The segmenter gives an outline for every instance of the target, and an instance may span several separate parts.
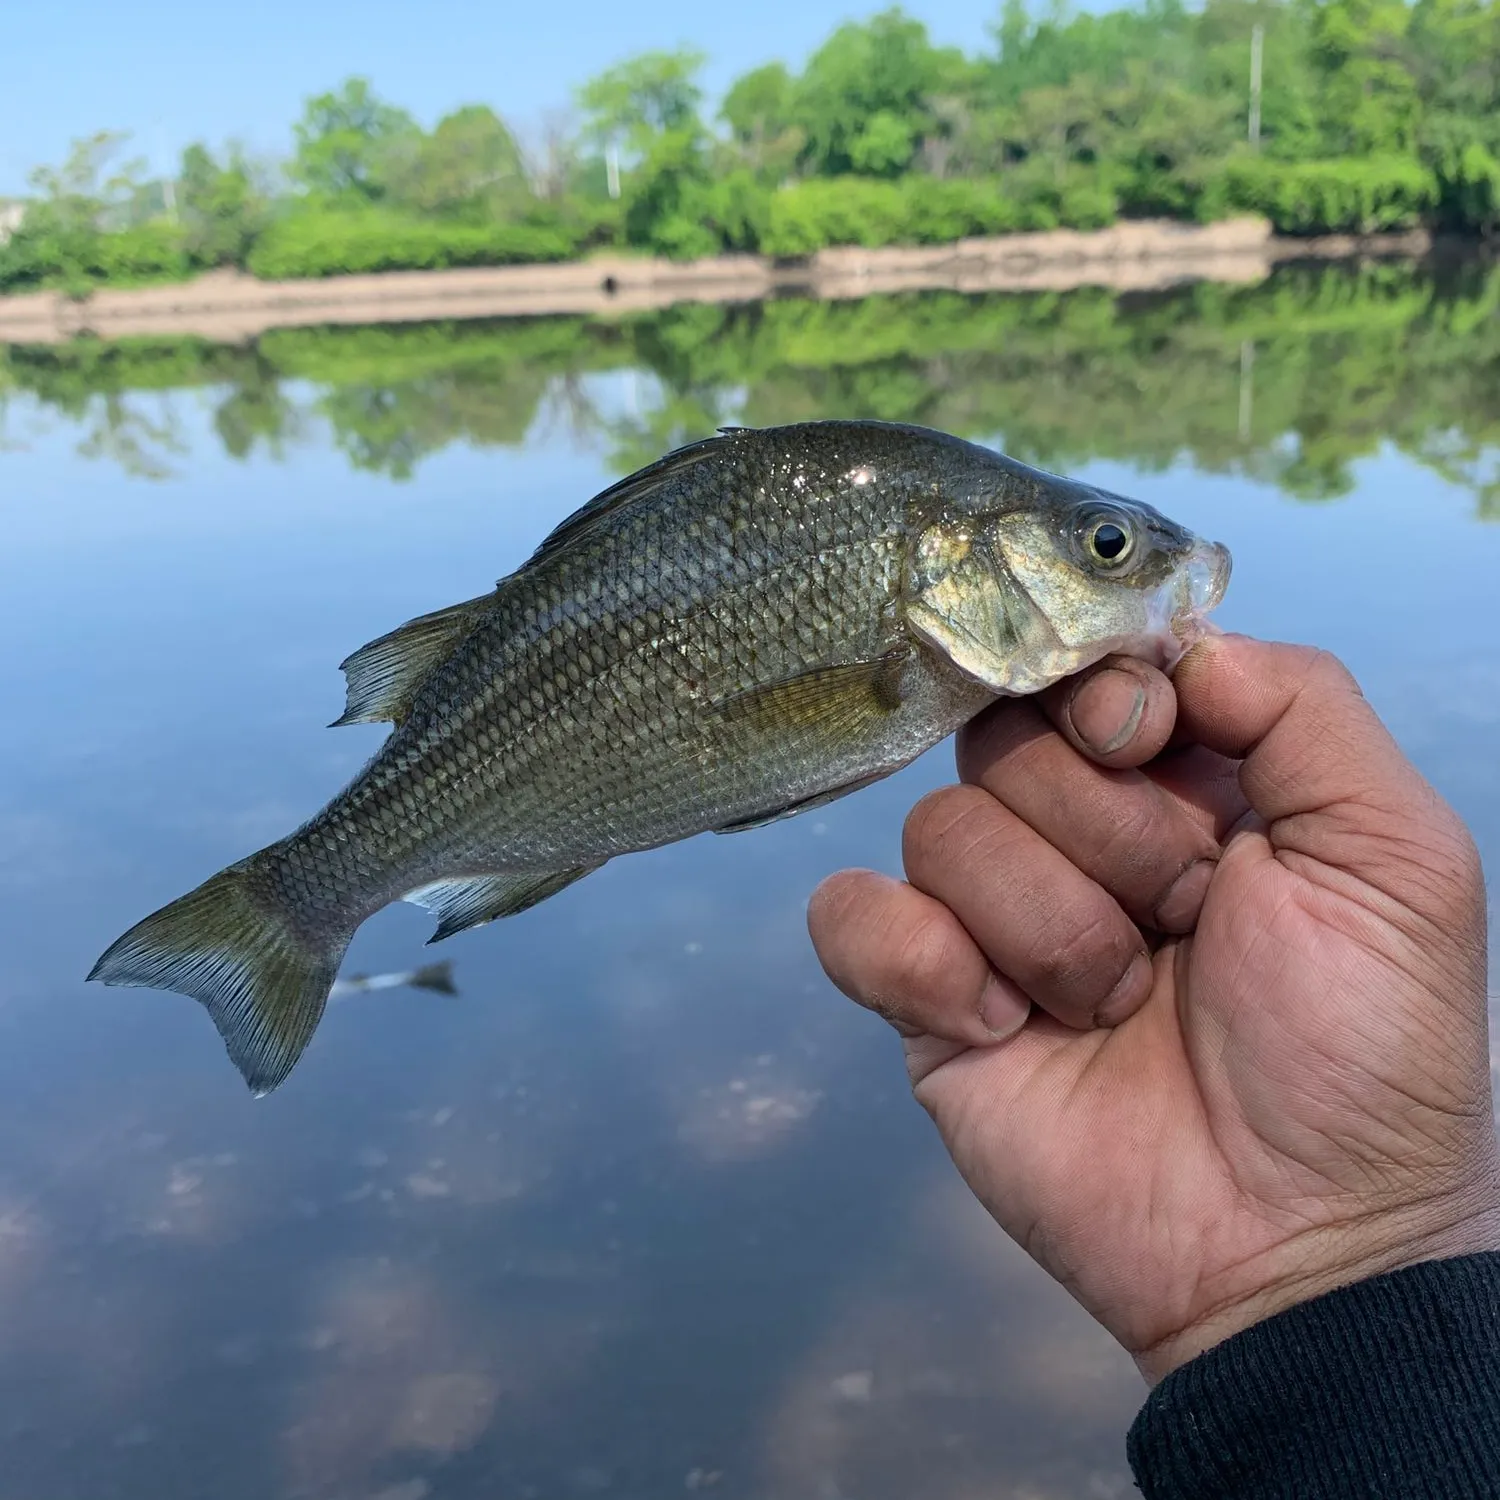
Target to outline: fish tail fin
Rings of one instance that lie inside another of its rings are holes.
[[[357,922],[343,932],[333,923],[318,932],[264,875],[280,854],[281,846],[272,846],[220,872],[188,894],[137,923],[106,950],[87,977],[107,984],[165,989],[197,998],[206,1008],[244,1080],[257,1097],[266,1095],[283,1082],[308,1044],[320,1020],[339,965]]]
[[[425,990],[450,995],[457,995],[457,990],[452,978],[451,961],[445,960],[433,964],[424,966],[414,971],[409,982],[410,988]]]

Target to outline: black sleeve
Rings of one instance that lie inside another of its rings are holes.
[[[1153,1390],[1128,1434],[1128,1458],[1138,1485],[1149,1500],[1493,1500],[1500,1495],[1500,1251],[1424,1263],[1357,1283],[1291,1308],[1237,1334],[1172,1372]]]

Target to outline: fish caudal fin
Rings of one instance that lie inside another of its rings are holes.
[[[272,853],[266,850],[217,874],[195,890],[139,922],[108,948],[87,977],[108,984],[166,989],[199,999],[213,1020],[232,1060],[257,1097],[269,1093],[286,1078],[315,1032],[352,930],[317,939],[295,922],[292,907],[278,904],[264,883],[255,879],[257,865]]]
[[[408,982],[410,988],[456,996],[458,992],[452,978],[451,961],[444,960],[415,970]]]

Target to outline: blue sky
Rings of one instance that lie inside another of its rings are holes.
[[[704,81],[716,92],[741,71],[777,57],[797,64],[842,21],[879,10],[885,0],[765,0],[728,5],[709,0],[536,0],[485,5],[463,0],[362,0],[255,0],[249,5],[221,5],[195,0],[0,0],[0,194],[21,192],[32,165],[60,160],[72,138],[103,128],[131,130],[134,150],[160,166],[194,138],[217,142],[236,135],[257,151],[281,155],[289,149],[290,125],[305,98],[356,72],[370,77],[378,91],[428,123],[461,102],[489,102],[523,131],[551,109],[566,106],[576,84],[625,55],[650,48],[693,44],[711,55]],[[998,14],[999,0],[914,0],[905,8],[925,21],[937,41],[973,49],[988,45],[987,24]]]

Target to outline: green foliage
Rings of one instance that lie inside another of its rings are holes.
[[[187,267],[174,232],[151,225],[131,224],[109,233],[103,228],[111,216],[123,217],[141,192],[138,161],[108,170],[126,137],[117,133],[101,132],[74,143],[65,162],[58,168],[40,167],[31,174],[31,185],[39,196],[29,204],[21,226],[0,249],[0,290],[22,290],[55,286],[79,297],[101,280],[133,281],[180,277]]]
[[[1363,234],[1416,227],[1434,209],[1440,196],[1436,176],[1413,157],[1392,156],[1364,159],[1288,163],[1252,157],[1239,158],[1226,165],[1224,175],[1228,197],[1237,207],[1266,215],[1280,232],[1293,235],[1340,233]]]
[[[287,279],[402,269],[435,269],[459,266],[494,265],[562,260],[574,252],[575,244],[562,229],[539,224],[466,225],[409,219],[378,209],[350,212],[334,212],[307,208],[275,223],[259,238],[248,259],[248,270],[262,279]]]
[[[696,80],[707,58],[695,51],[685,49],[673,52],[648,52],[623,62],[588,82],[578,92],[578,103],[587,116],[586,132],[599,146],[614,140],[623,144],[631,155],[645,154],[657,135],[696,133],[702,91]]]
[[[734,144],[750,169],[776,181],[788,175],[807,142],[803,128],[793,119],[794,82],[785,65],[774,62],[744,75],[729,88],[721,107],[720,116],[729,126]]]
[[[759,250],[769,216],[770,195],[751,172],[742,168],[717,177],[710,170],[704,138],[687,131],[662,134],[631,177],[625,200],[624,231],[629,244],[675,259],[687,259],[732,251]]]
[[[1439,185],[1438,222],[1449,230],[1476,230],[1488,236],[1500,229],[1500,129],[1495,121],[1445,113],[1428,120],[1423,128],[1422,157],[1432,169]]]
[[[764,252],[770,256],[789,258],[809,255],[828,245],[847,244],[878,246],[893,243],[906,225],[906,198],[899,184],[847,178],[835,181],[808,181],[784,188],[771,198],[768,227],[761,244]]]
[[[374,202],[385,194],[388,174],[401,171],[408,156],[417,149],[421,133],[408,113],[377,98],[364,78],[348,78],[339,89],[311,98],[294,128],[296,152],[290,171],[294,179],[315,195],[334,201]]]
[[[410,141],[406,150],[392,155],[385,165],[383,183],[386,197],[392,204],[415,212],[479,223],[500,218],[514,218],[525,214],[534,202],[518,143],[504,122],[489,107],[476,105],[462,108],[442,118],[431,133]]]
[[[19,292],[53,287],[80,296],[102,283],[129,285],[185,279],[191,261],[175,228],[161,223],[136,226],[108,234],[74,235],[48,224],[44,215],[29,215],[24,227],[0,248],[0,291]]]
[[[829,244],[933,243],[968,234],[1107,224],[1119,214],[1206,221],[1244,208],[1267,214],[1284,233],[1413,227],[1489,235],[1500,231],[1500,0],[1180,0],[1139,0],[1100,13],[1002,0],[991,53],[972,56],[934,45],[922,23],[895,7],[836,28],[798,74],[777,61],[751,69],[726,90],[717,134],[701,119],[703,55],[689,49],[647,52],[613,66],[577,91],[584,119],[575,133],[554,122],[526,154],[496,111],[480,103],[454,110],[428,132],[358,77],[308,101],[295,130],[294,195],[279,203],[240,155],[188,148],[175,186],[141,179],[139,166],[112,164],[122,138],[104,134],[80,143],[63,167],[38,173],[24,228],[0,254],[0,286],[61,286],[81,296],[100,281],[172,275],[177,265],[255,265],[261,273],[506,262],[525,249],[547,258],[620,244],[679,258],[742,249],[801,256]],[[1252,126],[1248,74],[1253,29],[1265,42],[1258,129]],[[335,243],[317,247],[318,215],[333,210]],[[111,250],[97,242],[127,231],[137,238]],[[181,246],[158,226],[175,215]]]
[[[1405,37],[1411,13],[1402,0],[1325,0],[1314,9],[1311,40],[1312,56],[1322,76],[1321,107],[1324,146],[1328,155],[1377,155],[1408,151],[1413,147],[1421,104],[1418,79],[1403,59]]]
[[[834,175],[843,173],[894,176],[910,166],[922,141],[939,128],[932,101],[945,79],[963,68],[959,55],[933,48],[923,24],[892,8],[866,22],[844,24],[812,57],[792,93],[790,122],[804,133],[803,163],[812,173]]]
[[[202,144],[193,144],[183,152],[176,187],[183,246],[194,263],[203,266],[242,264],[251,244],[269,219],[269,204],[253,180],[251,170],[240,153],[232,152],[227,162],[221,166]]]
[[[25,227],[0,248],[0,290],[17,292],[52,286],[67,291],[83,291],[102,283],[124,285],[183,280],[192,262],[175,227],[161,223],[142,225],[110,233],[70,239],[55,235],[44,226],[32,225],[29,215]]]
[[[944,244],[965,237],[1064,227],[1081,229],[1102,228],[1115,220],[1117,199],[1106,178],[1099,173],[1069,167],[1060,174],[1020,167],[995,180],[939,179],[914,175],[894,182],[854,177],[808,180],[777,191],[770,200],[768,225],[760,245],[765,253],[780,257],[804,256],[830,245],[857,245],[869,248],[897,244]]]
[[[704,213],[713,187],[706,154],[706,144],[699,129],[690,125],[662,132],[649,140],[643,160],[631,175],[625,201],[625,226],[628,243],[680,259],[711,255],[724,247]]]

